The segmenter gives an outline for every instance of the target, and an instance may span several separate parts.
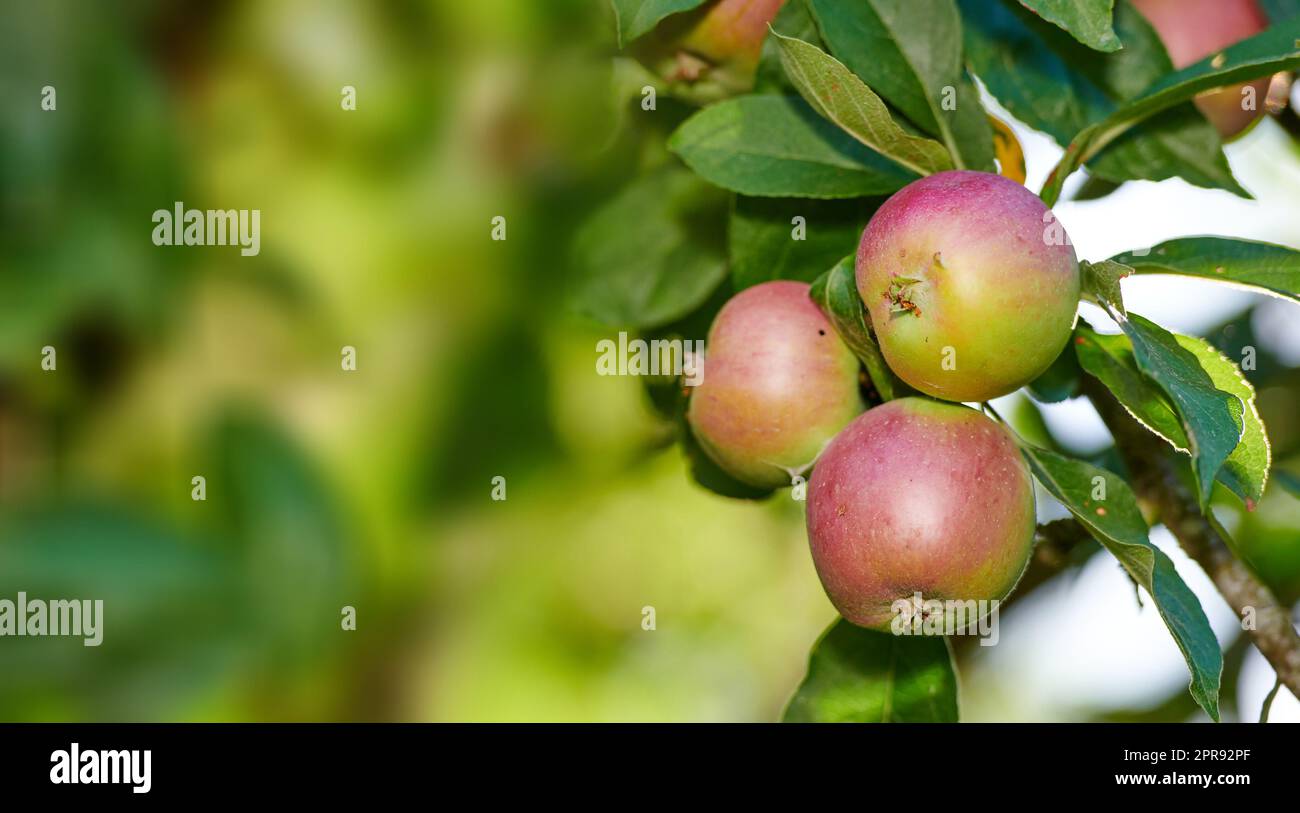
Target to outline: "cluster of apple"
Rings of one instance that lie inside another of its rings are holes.
[[[742,290],[721,309],[708,334],[706,380],[691,394],[687,417],[699,445],[727,473],[754,486],[776,487],[813,468],[807,491],[807,526],[814,564],[830,599],[845,618],[862,626],[884,629],[892,623],[894,602],[919,594],[941,600],[1001,600],[1011,591],[1027,564],[1035,532],[1034,494],[1028,469],[1007,429],[963,402],[980,402],[1012,392],[1044,373],[1069,340],[1080,292],[1080,271],[1073,249],[1040,199],[1015,182],[991,173],[951,170],[913,182],[886,201],[866,226],[856,257],[856,282],[881,352],[895,375],[919,393],[864,410],[857,359],[812,299],[806,283],[777,280]]]
[[[691,395],[686,417],[700,446],[720,467],[740,481],[763,488],[779,488],[812,469],[807,491],[807,529],[816,570],[831,600],[844,617],[867,628],[888,628],[894,603],[918,593],[941,600],[1001,600],[1011,591],[1029,561],[1035,530],[1034,494],[1027,467],[1007,429],[970,405],[1014,392],[1044,372],[1062,350],[1073,329],[1080,289],[1080,270],[1069,240],[1041,201],[1022,186],[998,175],[953,170],[925,177],[897,192],[877,211],[862,235],[856,258],[856,283],[877,343],[892,372],[918,393],[867,409],[859,382],[859,363],[800,282],[775,281],[745,289],[722,307],[707,337],[708,378]],[[685,97],[707,102],[751,83],[767,28],[785,0],[716,0],[666,22],[645,44],[640,57]],[[1131,0],[1162,38],[1177,69],[1267,27],[1255,0]],[[1259,115],[1261,104],[1243,104],[1267,92],[1267,79],[1200,95],[1196,103],[1225,138],[1239,134]]]

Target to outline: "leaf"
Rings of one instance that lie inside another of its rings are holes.
[[[1122,406],[1140,423],[1167,442],[1179,452],[1189,454],[1189,444],[1179,416],[1168,398],[1156,383],[1143,375],[1134,357],[1130,340],[1123,334],[1099,334],[1086,327],[1076,329],[1075,351],[1081,367],[1108,388]]]
[[[701,5],[705,0],[611,0],[617,29],[618,43],[620,48],[648,32],[667,16],[693,9]]]
[[[1198,496],[1203,507],[1207,504],[1216,476],[1241,439],[1245,425],[1243,401],[1237,396],[1218,388],[1213,378],[1203,369],[1197,354],[1187,350],[1172,333],[1139,315],[1126,313],[1123,305],[1119,281],[1131,268],[1107,259],[1100,263],[1083,263],[1083,294],[1108,311],[1131,341],[1133,358],[1139,370],[1167,395],[1177,413],[1187,440],[1198,485]],[[1151,427],[1172,443],[1171,436]]]
[[[840,618],[828,628],[811,652],[807,674],[793,696],[783,716],[783,722],[958,722],[957,674],[946,641],[942,636],[903,636],[863,629]]]
[[[990,114],[988,118],[993,131],[995,156],[999,174],[1025,186],[1027,174],[1026,164],[1022,146],[1018,138],[1009,125],[1000,119]]]
[[[1274,480],[1286,491],[1295,497],[1300,498],[1300,474],[1295,473],[1287,470],[1278,469],[1273,472]]]
[[[846,255],[855,251],[863,230],[878,203],[878,199],[861,199],[822,201],[803,198],[760,198],[737,195],[734,200],[728,232],[732,287],[737,291],[762,282],[777,279],[792,279],[810,282]],[[802,239],[795,239],[795,218],[801,218]]]
[[[764,40],[757,70],[754,89],[758,93],[779,93],[792,94],[798,93],[785,72],[782,61],[778,35],[796,38],[825,49],[814,21],[809,12],[807,4],[802,0],[791,0],[783,4],[771,24],[771,29]]]
[[[784,69],[803,98],[821,115],[839,126],[862,143],[917,174],[926,175],[953,168],[952,160],[944,146],[930,139],[908,134],[896,123],[882,100],[844,65],[815,46],[797,39],[777,35]]]
[[[1113,307],[1122,315],[1124,311],[1120,281],[1125,277],[1133,273],[1133,269],[1111,259],[1096,263],[1081,261],[1082,286],[1083,296],[1103,307]]]
[[[867,314],[856,286],[854,255],[849,255],[816,280],[811,287],[810,295],[827,316],[839,336],[863,363],[878,394],[887,401],[900,396],[907,389],[889,368],[870,331]]]
[[[1102,382],[1133,417],[1180,452],[1189,454],[1189,442],[1178,413],[1173,404],[1156,383],[1143,375],[1133,354],[1131,341],[1125,336],[1099,334],[1082,326],[1077,332],[1075,348],[1080,363],[1087,372]],[[1256,408],[1254,389],[1234,364],[1206,341],[1195,337],[1171,334],[1181,347],[1194,355],[1216,387],[1239,398],[1245,407],[1242,416],[1244,425],[1241,439],[1218,473],[1217,479],[1240,497],[1251,507],[1261,499],[1268,479],[1271,451],[1265,428]]]
[[[1247,39],[1181,70],[1170,72],[1155,81],[1141,93],[1117,108],[1102,121],[1090,126],[1075,136],[1052,174],[1044,191],[1044,199],[1054,202],[1065,179],[1073,170],[1122,136],[1144,119],[1190,100],[1200,93],[1283,71],[1295,70],[1300,64],[1300,20],[1290,20],[1273,26],[1262,33]]]
[[[771,95],[748,95],[711,105],[684,122],[669,139],[668,147],[699,175],[713,184],[747,195],[782,197],[844,198],[893,193],[918,177],[869,149],[814,112],[801,98]]]
[[[1169,397],[1179,415],[1193,459],[1201,505],[1207,505],[1215,477],[1241,439],[1244,426],[1242,401],[1236,396],[1220,389],[1201,365],[1197,356],[1184,348],[1170,332],[1138,315],[1130,313],[1126,319],[1117,320],[1132,343],[1135,361],[1144,374],[1156,382]]]
[[[1078,133],[1099,122],[1172,69],[1172,64],[1152,26],[1126,2],[1115,8],[1114,26],[1125,47],[1109,54],[1091,50],[1013,1],[960,0],[964,19],[965,51],[971,67],[990,91],[1016,118],[1049,135],[1060,144],[1068,146]],[[1200,186],[1226,189],[1247,196],[1233,178],[1216,131],[1189,102],[1146,121],[1087,162],[1090,172],[1114,183],[1132,179],[1162,180],[1176,175]]]
[[[881,97],[927,134],[938,136],[947,148],[956,167],[994,171],[992,133],[975,89],[963,70],[961,52],[961,19],[952,0],[861,0],[847,4],[838,0],[808,0],[809,8],[830,51]]]
[[[1073,397],[1078,393],[1081,369],[1074,352],[1067,345],[1044,373],[1041,374],[1027,386],[1034,400],[1045,403],[1057,403]]]
[[[1269,20],[1274,24],[1300,17],[1300,0],[1259,0],[1259,5],[1265,12]]]
[[[1279,72],[1300,69],[1300,19],[1279,23],[1254,36],[1241,41],[1180,70],[1167,74],[1155,82],[1136,98],[1129,101],[1110,117],[1112,123],[1140,119],[1178,103],[1190,100],[1200,93],[1229,86]]]
[[[1212,719],[1219,721],[1218,702],[1223,662],[1218,643],[1198,599],[1182,580],[1169,557],[1149,542],[1145,523],[1132,490],[1121,478],[1109,471],[1021,442],[1022,452],[1037,480],[1081,522],[1091,535],[1116,557],[1131,577],[1147,591],[1183,655],[1191,676],[1189,692]],[[1104,488],[1104,499],[1093,499],[1099,486]]]
[[[647,327],[662,324],[682,316],[701,304],[725,277],[723,209],[726,196],[681,169],[669,169],[639,178],[589,218],[576,235],[573,253],[577,270],[572,303],[575,309],[609,326]]]
[[[1255,390],[1235,364],[1207,342],[1199,338],[1177,334],[1173,334],[1179,345],[1195,356],[1218,389],[1237,397],[1244,406],[1242,417],[1243,427],[1240,440],[1218,473],[1218,480],[1242,498],[1250,510],[1262,498],[1268,479],[1271,456],[1271,450],[1265,427],[1256,407]]]
[[[1125,252],[1112,259],[1130,266],[1139,273],[1184,275],[1249,286],[1300,302],[1300,251],[1283,246],[1247,240],[1206,236],[1181,238],[1165,242],[1141,252]]]
[[[1097,51],[1110,52],[1119,50],[1122,45],[1112,26],[1114,0],[1020,0],[1022,5],[1067,32],[1079,42]]]

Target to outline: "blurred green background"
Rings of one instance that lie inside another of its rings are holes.
[[[782,497],[760,503],[721,499],[691,482],[670,421],[658,416],[637,379],[595,375],[595,342],[612,334],[566,308],[569,246],[578,223],[629,178],[665,160],[661,138],[688,109],[665,98],[653,123],[631,123],[641,81],[626,61],[614,61],[611,13],[601,0],[386,2],[77,2],[3,3],[0,21],[0,597],[104,599],[104,645],[91,649],[74,638],[0,639],[0,720],[774,720],[803,674],[810,645],[834,616],[809,562],[799,503]],[[1160,696],[1015,708],[1015,662],[975,663],[962,700],[974,718],[1190,717],[1175,650],[1174,683]],[[261,209],[261,254],[243,258],[234,247],[155,248],[150,214],[177,201],[192,207]],[[1300,592],[1300,502],[1278,490],[1246,524],[1287,583]],[[1260,368],[1274,394],[1260,399],[1280,457],[1298,452],[1296,363],[1264,349]],[[1216,340],[1239,343],[1253,325],[1250,299]],[[1295,161],[1294,146],[1280,136],[1260,143],[1267,161]],[[339,109],[342,86],[357,88],[357,111]],[[44,85],[57,88],[57,112],[39,109]],[[341,347],[356,347],[358,370],[340,369]],[[42,347],[57,348],[57,372],[41,370]],[[508,240],[491,241],[491,220],[506,217]],[[357,630],[341,630],[342,607],[356,607]],[[207,500],[191,500],[193,476],[206,477]],[[506,477],[508,499],[491,500],[493,477]],[[656,630],[641,629],[644,606],[656,607]],[[1295,220],[1277,241],[1300,240]]]

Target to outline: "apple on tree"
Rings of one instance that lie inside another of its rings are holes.
[[[793,476],[807,470],[830,439],[864,408],[859,386],[859,362],[809,296],[809,284],[793,281],[773,281],[751,287],[731,298],[718,314],[707,336],[703,382],[692,390],[686,417],[701,447],[724,470],[742,482],[759,487],[789,486]]]

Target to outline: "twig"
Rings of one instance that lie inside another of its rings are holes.
[[[1260,714],[1259,722],[1265,724],[1268,720],[1272,704],[1282,684],[1280,679],[1278,679],[1263,701]]]

